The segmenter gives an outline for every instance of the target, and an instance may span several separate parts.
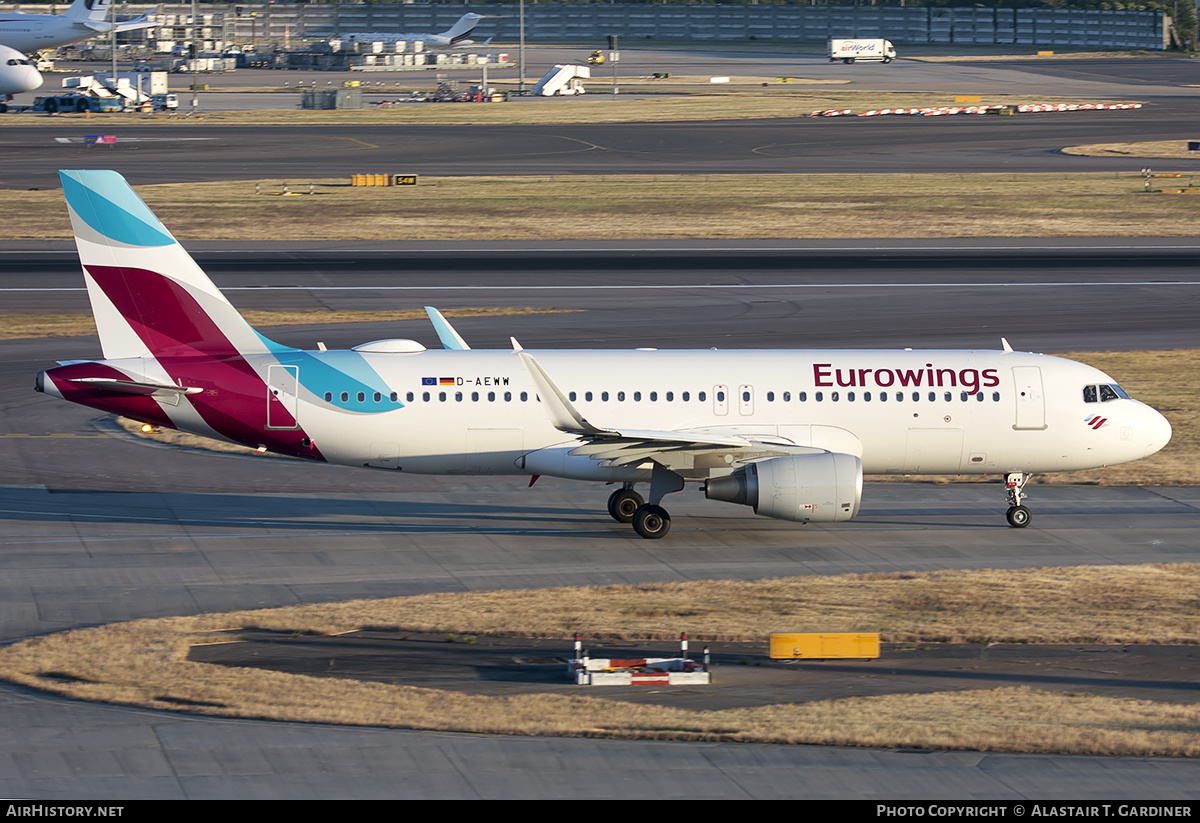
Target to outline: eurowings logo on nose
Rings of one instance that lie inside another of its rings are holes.
[[[1098,430],[1104,427],[1108,419],[1099,415],[1094,415],[1085,419],[1085,424],[1089,426],[1094,430]]]

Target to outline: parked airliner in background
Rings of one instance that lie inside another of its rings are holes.
[[[115,25],[107,19],[110,0],[75,0],[63,15],[30,14],[19,12],[0,13],[0,44],[27,54],[32,54],[41,50],[54,48],[110,33]],[[135,19],[116,23],[115,30],[121,32],[150,27],[156,24],[151,18],[152,9]]]
[[[426,47],[441,48],[470,46],[476,44],[469,37],[478,23],[485,16],[474,13],[466,13],[447,30],[439,33],[351,33],[343,36],[346,38],[369,42],[380,41],[403,41],[410,44],[420,42]],[[488,46],[493,38],[488,38],[481,46]]]
[[[1129,397],[1109,376],[1080,362],[1014,351],[852,350],[787,351],[525,350],[513,339],[512,350],[473,351],[435,309],[428,310],[445,349],[431,352],[413,340],[378,340],[345,351],[301,350],[281,345],[253,330],[117,172],[60,172],[104,359],[66,362],[36,375],[37,391],[146,422],[306,459],[406,473],[521,475],[544,475],[622,485],[609,498],[609,514],[647,538],[663,537],[671,524],[661,500],[693,481],[709,498],[752,506],[757,514],[793,522],[847,521],[859,512],[863,474],[1004,474],[1011,526],[1026,527],[1031,516],[1022,501],[1030,473],[1086,469],[1138,459],[1164,448],[1172,431],[1159,412]],[[648,501],[634,489],[648,483]]]
[[[75,0],[63,15],[48,15],[11,12],[0,14],[0,111],[6,111],[5,103],[14,95],[42,87],[43,77],[27,55],[109,33],[113,30],[114,24],[105,20],[110,0]],[[135,19],[115,24],[115,29],[119,32],[149,27],[155,24],[149,11]]]
[[[0,113],[6,109],[5,103],[16,94],[35,90],[43,85],[44,79],[38,70],[24,54],[14,49],[0,45]]]

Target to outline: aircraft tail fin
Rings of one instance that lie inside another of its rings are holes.
[[[451,44],[459,42],[469,36],[483,16],[475,13],[466,13],[449,29],[440,35],[449,38]]]
[[[105,359],[202,355],[217,357],[261,353],[282,348],[256,333],[121,176],[109,170],[60,171],[80,259]]]
[[[62,17],[92,22],[103,22],[108,14],[110,0],[74,0]]]

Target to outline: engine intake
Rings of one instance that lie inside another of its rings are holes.
[[[783,520],[802,522],[837,522],[851,519],[858,513],[861,501],[863,477],[861,460],[853,455],[838,453],[784,456],[752,463],[727,476],[709,479],[704,486],[705,498],[752,506],[756,514]]]

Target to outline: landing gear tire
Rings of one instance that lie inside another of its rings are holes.
[[[1024,528],[1030,524],[1032,516],[1029,509],[1022,505],[1009,508],[1006,515],[1007,520],[1011,527],[1016,528]]]
[[[670,516],[666,510],[656,505],[649,504],[641,506],[637,509],[632,521],[634,529],[641,537],[648,539],[658,539],[664,537],[670,530]]]
[[[611,517],[618,522],[627,524],[633,522],[636,512],[645,502],[642,496],[632,489],[617,489],[608,499],[608,510]]]

